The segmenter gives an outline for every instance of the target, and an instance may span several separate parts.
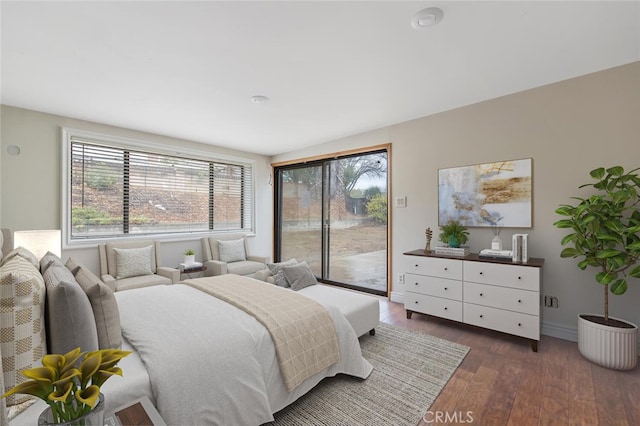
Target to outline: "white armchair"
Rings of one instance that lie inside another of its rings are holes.
[[[172,284],[180,281],[180,273],[178,269],[160,266],[160,243],[152,240],[137,240],[133,241],[122,241],[97,245],[99,249],[101,280],[114,291],[119,291],[156,285]]]
[[[247,241],[244,235],[238,234],[226,234],[224,235],[206,237],[201,239],[202,246],[203,264],[206,267],[205,276],[212,276],[228,274],[233,274],[249,276],[253,277],[256,272],[266,268],[266,264],[270,259],[269,257],[250,255]]]

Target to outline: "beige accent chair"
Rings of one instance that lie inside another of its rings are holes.
[[[250,255],[246,237],[242,234],[226,234],[202,238],[201,240],[202,246],[203,266],[207,267],[204,276],[214,276],[228,274],[233,274],[254,277],[256,272],[266,268],[266,264],[270,259],[270,257],[256,256]],[[219,240],[229,241],[243,239],[244,241],[245,260],[237,261],[228,263],[220,260],[220,255],[218,245]]]
[[[152,240],[136,240],[134,241],[121,241],[103,244],[99,244],[100,270],[102,281],[114,291],[119,291],[150,286],[157,285],[173,284],[180,281],[180,272],[178,269],[160,266],[160,243]],[[152,246],[150,265],[151,275],[144,275],[125,278],[117,279],[117,258],[114,248],[130,249],[147,247]]]

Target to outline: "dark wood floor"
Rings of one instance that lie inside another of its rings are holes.
[[[508,425],[640,425],[640,367],[624,372],[605,369],[590,363],[579,354],[576,343],[542,335],[537,354],[532,352],[529,342],[519,338],[414,313],[412,319],[406,319],[404,305],[381,299],[381,320],[387,323],[439,337],[471,347],[467,356],[429,410],[429,420],[434,420],[439,411],[444,425],[448,413],[449,424]],[[430,424],[423,421],[419,425]]]

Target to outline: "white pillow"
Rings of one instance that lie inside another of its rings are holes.
[[[116,255],[116,266],[117,274],[116,279],[121,279],[131,277],[147,275],[152,275],[151,264],[152,245],[140,248],[122,249],[124,248],[114,248]]]
[[[236,240],[218,240],[218,246],[220,261],[230,263],[228,262],[244,261],[246,260],[245,245],[244,239],[240,239]]]

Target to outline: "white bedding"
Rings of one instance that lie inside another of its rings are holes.
[[[361,356],[359,343],[353,329],[337,308],[329,307],[329,312],[336,326],[342,360],[307,380],[290,393],[286,389],[280,373],[272,340],[266,329],[248,314],[207,294],[183,285],[149,287],[116,293],[120,310],[123,335],[137,350],[146,367],[151,379],[151,386],[158,410],[168,424],[258,425],[273,420],[272,414],[290,404],[317,384],[322,378],[342,373],[364,378],[370,374],[373,366]]]

